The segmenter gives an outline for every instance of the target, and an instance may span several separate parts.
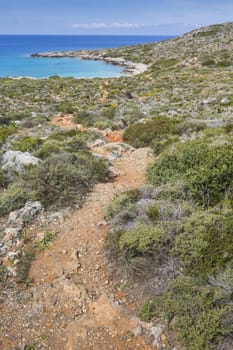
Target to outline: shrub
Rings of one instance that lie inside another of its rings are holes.
[[[91,185],[99,181],[105,180],[108,175],[108,169],[106,161],[102,159],[97,159],[87,153],[74,154],[62,153],[64,154],[54,155],[38,165],[37,167],[33,167],[25,176],[25,180],[27,184],[28,189],[34,198],[41,201],[45,207],[56,205],[65,206],[80,202],[83,196]]]
[[[176,127],[177,121],[175,120],[164,117],[155,117],[150,120],[143,123],[138,124],[129,126],[125,131],[123,135],[123,141],[128,143],[137,148],[140,147],[151,146],[155,142],[161,140],[162,136],[170,134],[174,134],[176,131]]]
[[[159,215],[159,206],[157,205],[152,205],[154,206],[149,206],[146,210],[146,214],[152,221],[156,221],[158,219]]]
[[[165,138],[161,139],[157,139],[153,140],[150,146],[151,146],[155,155],[159,155],[161,152],[165,151],[168,147],[174,143],[179,141],[179,137],[177,136],[168,136]]]
[[[74,137],[80,135],[82,135],[82,132],[79,130],[73,129],[69,129],[71,130],[61,130],[56,132],[49,135],[49,139],[54,139],[58,141],[65,141],[63,140],[69,138]]]
[[[161,238],[164,238],[165,233],[162,227],[156,226],[151,226],[143,224],[139,224],[135,227],[125,231],[120,237],[119,246],[121,250],[126,250],[133,255],[142,254],[153,252],[158,249]]]
[[[7,190],[1,195],[0,200],[0,216],[2,216],[10,212],[18,209],[24,206],[24,205],[29,198],[30,200],[30,196],[25,189],[22,183],[18,182],[8,186]]]
[[[50,140],[48,139],[42,144],[38,151],[35,152],[35,156],[44,159],[49,157],[54,153],[59,153],[62,145],[61,142],[60,142],[56,140]]]
[[[228,263],[233,262],[233,237],[232,232],[233,218],[232,214],[223,216],[222,214],[207,212],[208,211],[194,212],[190,217],[184,220],[182,226],[182,233],[178,235],[175,241],[174,253],[180,257],[184,261],[184,266],[190,273],[200,277],[206,276],[220,272],[226,267]]]
[[[17,128],[16,127],[14,124],[9,125],[11,126],[0,126],[0,145],[1,147],[3,143],[4,144],[8,137],[13,134],[16,133]]]
[[[229,123],[229,124],[224,125],[224,129],[227,134],[229,134],[233,132],[233,123]]]
[[[18,151],[27,152],[33,152],[39,149],[43,142],[43,140],[38,137],[33,137],[35,138],[28,136],[22,136],[16,140],[13,144],[13,149]]]
[[[164,153],[148,170],[148,179],[151,183],[156,185],[179,179],[183,179],[187,193],[197,204],[205,206],[211,205],[212,206],[216,204],[223,199],[226,193],[229,189],[232,183],[233,177],[233,147],[231,143],[220,145],[209,145],[205,142],[201,141],[193,141],[177,145],[177,147],[171,151]]]
[[[43,239],[38,242],[36,242],[35,247],[36,248],[41,252],[42,252],[51,246],[52,243],[56,236],[56,232],[50,231],[48,232],[46,232],[43,238]]]
[[[180,337],[184,342],[188,349],[193,350],[205,349],[207,350],[212,348],[213,343],[218,343],[229,331],[228,327],[224,326],[223,320],[224,316],[231,310],[228,306],[222,306],[221,301],[222,296],[218,289],[210,286],[203,286],[199,284],[191,278],[181,276],[171,283],[170,291],[162,296],[156,298],[150,307],[149,312],[148,319],[162,313],[166,316],[169,321],[174,320],[175,327],[179,332]],[[144,305],[144,311],[146,308]]]
[[[123,210],[123,209],[129,211],[134,211],[135,209],[135,202],[136,202],[140,199],[141,195],[141,194],[140,190],[136,189],[132,190],[131,190],[124,192],[115,198],[115,199],[110,205],[107,212],[106,217],[107,221],[113,217]]]

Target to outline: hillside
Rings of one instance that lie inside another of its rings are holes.
[[[233,87],[233,23],[224,23],[199,29],[168,41],[115,49],[56,53],[55,55],[120,62],[127,68],[127,76],[110,79],[81,79],[52,77],[40,80],[0,78],[0,85],[0,276],[1,322],[0,349],[89,349],[150,349],[229,350],[233,348],[232,309],[233,277],[233,238],[232,234],[233,212]],[[137,74],[138,63],[143,70]]]

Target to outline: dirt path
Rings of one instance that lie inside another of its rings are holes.
[[[11,299],[3,305],[2,319],[4,319],[1,328],[5,334],[0,339],[1,349],[12,349],[19,344],[36,344],[34,349],[71,350],[105,350],[112,349],[116,350],[155,349],[152,336],[154,329],[138,320],[130,310],[134,310],[133,303],[127,301],[127,297],[116,288],[115,282],[111,280],[111,272],[103,251],[104,238],[107,230],[106,224],[103,220],[107,207],[117,193],[143,184],[146,166],[151,159],[148,153],[149,149],[139,149],[133,152],[127,153],[112,163],[117,176],[114,182],[98,184],[88,196],[82,208],[70,212],[64,223],[62,231],[54,242],[51,248],[42,253],[34,262],[31,269],[30,275],[35,281],[35,286],[23,293],[17,304]]]

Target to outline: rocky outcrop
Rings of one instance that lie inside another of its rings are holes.
[[[23,172],[27,166],[32,165],[36,165],[41,161],[40,159],[33,156],[28,152],[25,152],[15,151],[10,150],[3,154],[1,165],[2,165],[2,170],[8,174],[11,178],[12,174],[16,173],[18,174]]]

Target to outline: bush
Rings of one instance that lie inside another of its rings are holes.
[[[129,126],[125,131],[123,135],[123,141],[130,144],[136,148],[141,147],[151,146],[155,142],[161,140],[162,136],[170,134],[174,134],[176,131],[176,127],[177,121],[175,120],[164,117],[155,117],[150,120],[143,123],[138,124]]]
[[[119,246],[121,250],[127,250],[128,254],[135,255],[149,253],[159,249],[160,241],[164,237],[165,233],[162,227],[156,226],[151,226],[143,224],[139,224],[135,227],[125,231],[120,237]]]
[[[42,144],[43,144],[43,140],[38,137],[33,137],[35,138],[28,136],[22,136],[16,140],[13,144],[13,149],[18,151],[27,152],[33,152],[39,149]]]
[[[115,198],[115,199],[110,205],[108,209],[107,213],[105,217],[108,221],[110,219],[122,211],[123,209],[129,211],[134,211],[135,209],[135,203],[141,198],[141,194],[140,190],[136,189],[132,190],[131,190],[124,192]]]
[[[205,286],[199,285],[196,281],[189,277],[179,277],[170,285],[170,291],[162,296],[155,298],[154,303],[147,307],[145,305],[141,312],[143,317],[145,310],[149,309],[149,313],[146,314],[147,320],[159,315],[164,314],[170,322],[174,319],[175,328],[179,331],[180,337],[184,342],[188,349],[193,350],[207,350],[212,348],[213,343],[219,343],[225,334],[229,333],[229,328],[224,326],[223,319],[230,310],[229,306],[223,306],[221,302],[222,295],[219,293],[219,289],[209,286]]]
[[[8,189],[1,195],[0,200],[0,216],[2,216],[10,212],[18,209],[22,207],[23,207],[26,202],[26,201],[30,199],[30,194],[27,192],[22,183],[18,182],[17,184],[17,182],[9,186]]]
[[[8,137],[13,134],[16,133],[17,128],[16,127],[14,124],[9,125],[11,126],[0,126],[0,147],[4,144]]]
[[[233,218],[232,214],[223,216],[222,213],[213,213],[205,211],[193,213],[189,218],[185,219],[182,224],[182,233],[178,235],[175,241],[174,253],[180,257],[184,263],[184,266],[190,274],[201,277],[205,277],[211,274],[215,274],[226,268],[227,264],[233,263],[233,237],[232,232]]]
[[[41,201],[45,207],[56,206],[70,206],[81,201],[82,198],[90,186],[99,181],[105,180],[109,173],[107,164],[105,160],[95,158],[86,152],[87,153],[73,154],[64,153],[52,156],[36,167],[31,168],[29,172],[24,176],[29,190],[34,199]]]
[[[154,206],[149,206],[146,210],[146,214],[152,221],[156,221],[158,219],[159,215],[159,206],[157,205],[152,205]]]
[[[35,156],[40,158],[45,159],[49,157],[54,153],[59,153],[61,149],[62,144],[60,141],[54,140],[50,140],[48,139],[42,144],[38,151],[35,152]]]
[[[223,199],[232,184],[233,176],[233,147],[232,143],[220,145],[209,145],[205,142],[201,141],[194,141],[177,145],[177,147],[171,151],[165,153],[153,164],[149,168],[147,173],[149,182],[156,185],[165,183],[169,181],[175,181],[179,179],[183,179],[188,196],[192,198],[197,204],[204,206],[213,206]]]

